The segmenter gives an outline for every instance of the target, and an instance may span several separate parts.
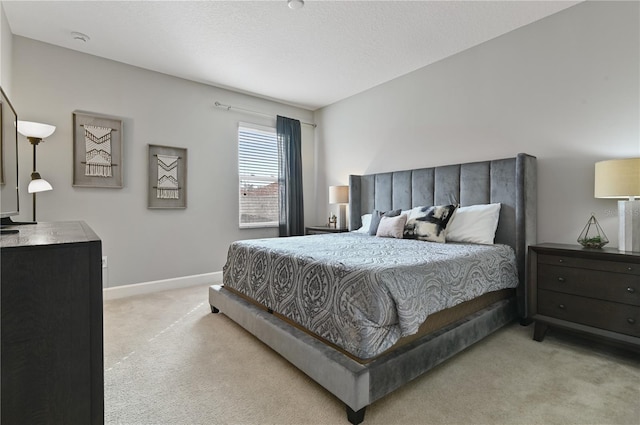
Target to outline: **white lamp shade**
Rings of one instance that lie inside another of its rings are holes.
[[[23,121],[17,120],[17,131],[21,134],[26,137],[30,137],[34,138],[43,139],[53,134],[56,128],[55,126],[46,124],[27,121]]]
[[[349,186],[330,186],[329,191],[329,204],[347,204],[349,201]]]
[[[640,197],[640,158],[610,160],[597,162],[595,165],[595,183],[594,196],[597,198],[602,198],[623,199],[635,197]]]
[[[28,186],[28,193],[36,193],[40,192],[49,191],[53,189],[52,185],[47,181],[41,178],[38,172],[34,172],[32,175],[32,179]]]

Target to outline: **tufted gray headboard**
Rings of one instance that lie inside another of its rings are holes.
[[[349,181],[349,196],[350,226],[351,230],[361,227],[361,216],[374,210],[409,209],[413,207],[452,204],[457,203],[461,206],[492,203],[501,203],[500,217],[495,242],[510,245],[515,249],[518,266],[520,283],[517,292],[520,317],[527,317],[525,293],[526,260],[527,246],[536,242],[537,185],[536,157],[521,153],[514,158],[510,158],[409,170],[363,175],[351,175]]]

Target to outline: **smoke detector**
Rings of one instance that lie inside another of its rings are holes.
[[[304,5],[304,0],[288,0],[288,7],[291,9],[299,9],[303,7]]]

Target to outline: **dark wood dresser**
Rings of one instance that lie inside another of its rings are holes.
[[[104,405],[101,242],[97,235],[83,222],[61,222],[16,226],[20,233],[1,236],[0,245],[1,347],[0,359],[1,369],[1,401],[0,420],[3,425],[20,424],[104,424]]]
[[[585,334],[634,349],[640,349],[640,252],[622,252],[612,248],[594,249],[586,249],[578,245],[542,244],[529,247],[529,273],[528,286],[531,314],[535,321],[534,340],[542,341],[549,326],[567,329]]]

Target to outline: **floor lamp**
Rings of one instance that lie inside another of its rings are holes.
[[[33,197],[33,221],[36,222],[36,193],[46,191],[52,190],[53,188],[50,183],[43,179],[41,177],[36,168],[36,147],[45,138],[50,136],[55,131],[56,127],[51,125],[33,122],[19,120],[17,123],[17,128],[18,132],[27,138],[33,147],[33,171],[31,175],[31,180],[28,186],[28,193],[31,193]]]
[[[595,189],[594,194],[596,198],[604,198],[619,199],[618,204],[619,226],[619,251],[640,251],[640,200],[635,200],[640,197],[640,158],[623,159],[602,161],[595,163]]]

